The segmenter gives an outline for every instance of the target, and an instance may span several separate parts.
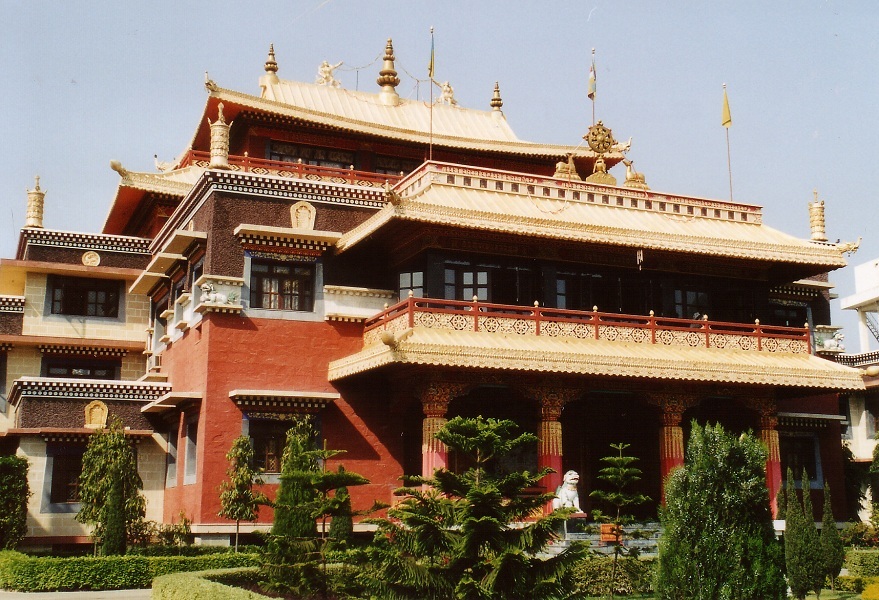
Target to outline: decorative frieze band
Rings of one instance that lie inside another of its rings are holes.
[[[72,232],[31,228],[21,229],[21,236],[27,243],[36,245],[69,247],[82,249],[137,253],[142,254],[149,254],[150,239],[126,236]]]
[[[17,313],[24,313],[25,297],[23,296],[0,295],[0,312]]]
[[[171,385],[164,383],[149,383],[134,381],[111,381],[37,378],[28,377],[22,377],[14,382],[9,395],[11,403],[15,404],[20,397],[81,398],[111,400],[143,401],[150,402],[154,401],[171,390]]]
[[[83,346],[71,345],[44,344],[39,346],[40,352],[45,355],[84,355],[95,356],[118,357],[123,357],[128,354],[128,350],[124,348]]]

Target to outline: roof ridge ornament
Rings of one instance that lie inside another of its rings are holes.
[[[27,208],[25,228],[34,228],[43,229],[43,218],[44,200],[46,192],[40,188],[39,182],[40,178],[37,174],[35,177],[35,188],[32,190],[27,190]]]
[[[637,189],[648,190],[649,188],[646,183],[645,177],[644,173],[636,172],[633,166],[633,161],[625,159],[621,162],[623,162],[626,167],[626,178],[623,187],[633,188]]]
[[[496,81],[495,83],[492,97],[490,101],[490,105],[493,111],[501,112],[503,101],[501,97],[499,86],[499,82]]]
[[[267,89],[269,86],[278,84],[280,81],[277,75],[278,68],[278,64],[275,58],[273,43],[270,43],[270,45],[267,59],[264,65],[265,74],[259,78],[259,83],[261,90],[261,97],[265,99]]]
[[[318,68],[318,73],[315,80],[315,84],[330,87],[339,88],[341,84],[334,76],[333,74],[336,69],[343,65],[343,60],[333,65],[328,62],[325,59]]]
[[[811,235],[810,238],[812,241],[825,242],[829,241],[826,235],[825,222],[825,213],[824,200],[819,200],[817,188],[813,192],[814,201],[808,204],[809,211]]]
[[[276,60],[273,45],[273,43],[270,43],[270,46],[267,59],[264,65],[264,68],[267,73],[272,73],[276,74],[278,70],[278,64]]]
[[[595,161],[592,174],[586,178],[586,182],[614,186],[618,185],[615,177],[607,173],[607,168],[603,155],[612,149],[615,141],[612,135],[612,130],[604,126],[600,119],[596,124],[590,127],[584,138],[591,149],[598,155]]]
[[[217,107],[218,115],[217,120],[212,123],[208,118],[208,123],[210,127],[210,159],[209,168],[227,170],[231,168],[228,161],[229,155],[229,142],[231,123],[227,124],[223,114],[224,105],[221,101]]]
[[[383,61],[383,67],[376,81],[378,85],[382,87],[379,97],[382,103],[391,106],[397,106],[400,102],[400,98],[395,88],[400,82],[394,63],[395,59],[394,51],[391,38],[388,38],[386,45]]]

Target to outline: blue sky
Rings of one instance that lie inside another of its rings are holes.
[[[262,2],[55,2],[0,0],[0,86],[5,114],[0,123],[0,256],[12,257],[25,210],[25,191],[38,173],[47,191],[45,227],[69,230],[100,231],[118,180],[108,161],[118,158],[128,170],[153,170],[153,155],[168,161],[187,147],[205,105],[204,71],[221,86],[256,94],[269,43],[274,43],[282,78],[312,81],[321,60],[346,63],[336,74],[345,87],[373,91],[386,38],[393,37],[403,96],[428,93],[413,77],[425,79],[430,46],[429,27],[435,27],[436,78],[450,81],[462,106],[487,109],[495,80],[500,83],[506,117],[521,139],[576,145],[591,122],[591,104],[585,93],[591,49],[595,47],[598,79],[597,114],[619,139],[634,138],[629,156],[654,190],[728,200],[727,144],[720,122],[722,84],[727,82],[733,121],[730,137],[734,200],[764,206],[764,223],[802,238],[809,235],[807,204],[816,188],[826,204],[828,235],[832,241],[865,238],[850,265],[879,257],[873,177],[878,161],[879,122],[876,118],[879,5],[869,1],[744,1],[736,2],[578,1],[536,2],[512,1],[446,2],[325,0]],[[854,292],[853,275],[850,268],[830,274],[840,297]],[[855,320],[835,305],[834,321],[847,327],[849,350],[857,350]]]

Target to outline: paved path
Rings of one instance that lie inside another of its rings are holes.
[[[138,589],[133,590],[92,591],[74,592],[42,592],[32,593],[0,591],[0,600],[121,600],[149,600],[151,597],[151,589]]]

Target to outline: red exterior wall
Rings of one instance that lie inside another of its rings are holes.
[[[362,346],[362,325],[355,323],[333,322],[310,322],[268,319],[251,319],[236,315],[210,313],[163,354],[163,368],[176,391],[204,393],[199,413],[197,483],[182,486],[185,467],[185,439],[181,438],[178,447],[178,486],[167,490],[164,512],[166,519],[173,520],[182,509],[194,523],[226,522],[217,516],[220,509],[219,488],[228,466],[225,456],[233,441],[242,432],[242,412],[229,397],[229,392],[236,389],[329,392],[337,391],[327,382],[327,366],[331,360],[356,352]],[[399,439],[399,421],[389,414],[381,390],[363,390],[337,400],[321,413],[322,431],[328,448],[347,451],[335,461],[329,461],[328,468],[334,470],[339,464],[370,479],[372,484],[350,490],[355,509],[368,507],[376,499],[388,502],[402,472],[400,448],[388,445],[387,440]],[[261,509],[260,522],[271,523],[272,510]],[[267,485],[264,491],[273,498],[277,485]]]

